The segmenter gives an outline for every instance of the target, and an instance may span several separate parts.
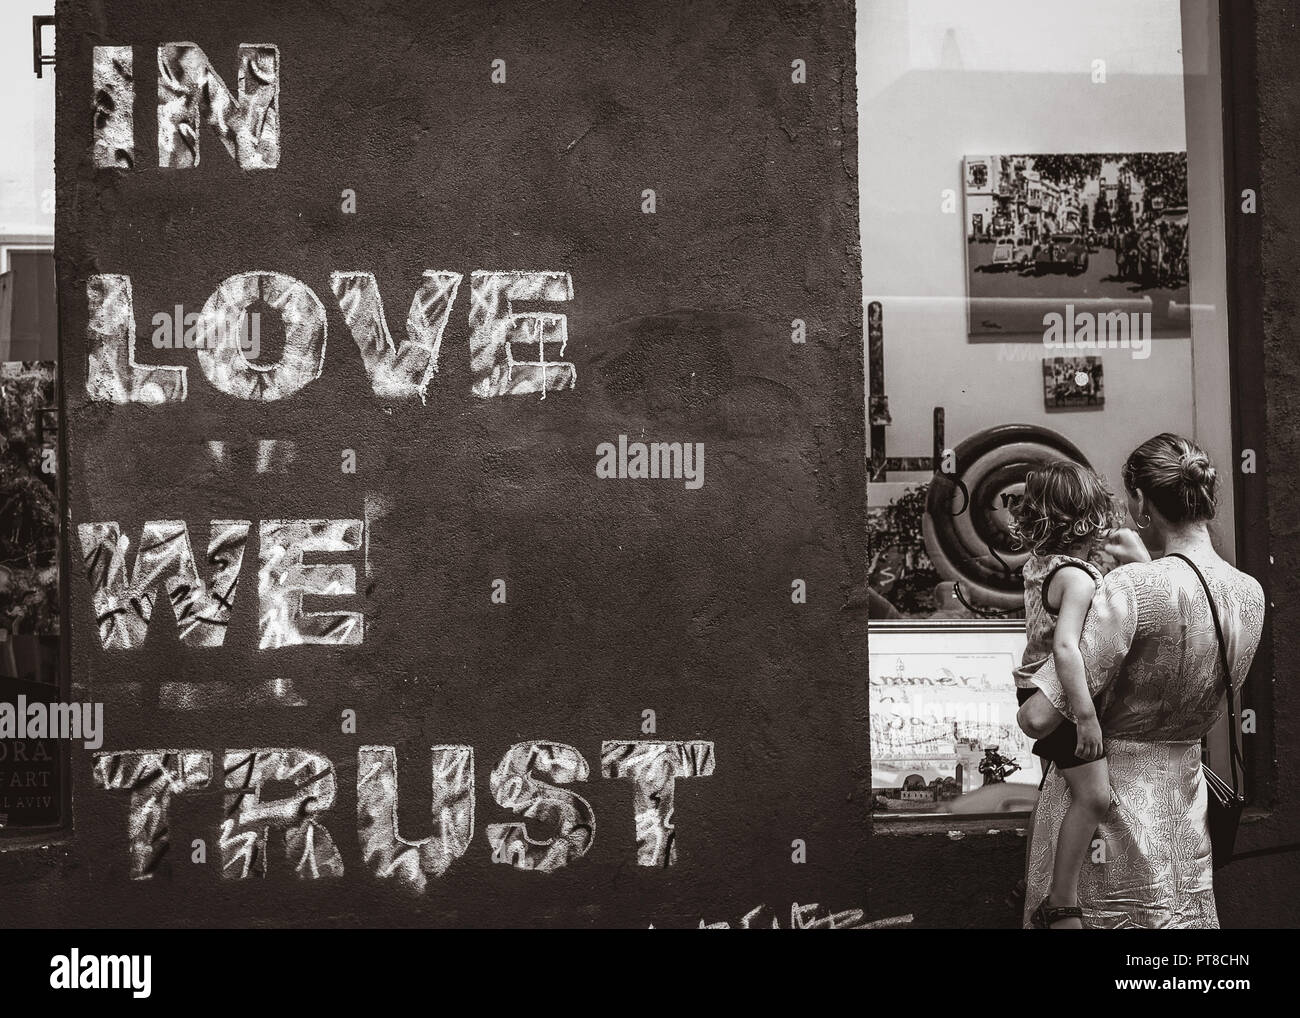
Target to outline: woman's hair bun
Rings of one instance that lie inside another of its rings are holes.
[[[1216,472],[1207,455],[1202,452],[1190,452],[1184,455],[1181,464],[1181,473],[1184,480],[1192,484],[1204,484],[1213,479]]]
[[[1124,466],[1123,475],[1126,487],[1132,492],[1144,491],[1156,509],[1172,524],[1212,519],[1216,511],[1218,480],[1217,472],[1206,452],[1194,442],[1180,435],[1165,433],[1154,437],[1135,449]]]

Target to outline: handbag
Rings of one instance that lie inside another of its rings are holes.
[[[1205,592],[1217,637],[1220,661],[1223,667],[1230,722],[1230,752],[1229,757],[1232,779],[1231,786],[1205,763],[1201,764],[1207,790],[1207,815],[1212,851],[1213,869],[1220,869],[1231,861],[1240,820],[1246,801],[1240,790],[1238,764],[1244,770],[1245,765],[1240,743],[1240,735],[1225,639],[1210,588],[1199,568],[1187,557],[1178,553],[1171,553],[1171,557],[1182,559],[1194,570]]]

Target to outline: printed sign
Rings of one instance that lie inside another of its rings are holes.
[[[873,801],[875,817],[952,812],[1006,812],[1029,808],[1042,773],[1029,740],[1015,723],[1018,706],[1012,672],[1019,663],[1024,641],[1022,631],[945,633],[939,647],[934,633],[873,632],[869,667]]]

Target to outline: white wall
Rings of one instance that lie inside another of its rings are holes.
[[[54,221],[52,198],[54,183],[54,70],[45,67],[42,79],[37,79],[32,68],[31,19],[34,14],[53,14],[53,0],[0,0],[0,131],[0,238],[19,236],[53,237]],[[52,33],[47,29],[47,48],[52,50]]]

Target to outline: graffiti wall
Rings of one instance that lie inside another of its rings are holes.
[[[679,926],[787,924],[843,926],[864,922],[868,791],[865,646],[844,609],[863,580],[864,462],[851,4],[699,3],[683,9],[574,3],[222,3],[69,0],[58,8],[58,257],[67,506],[65,619],[73,700],[103,704],[102,745],[72,747],[74,831],[52,881],[94,886],[51,910],[39,887],[18,885],[13,904],[25,922],[114,922]]]

